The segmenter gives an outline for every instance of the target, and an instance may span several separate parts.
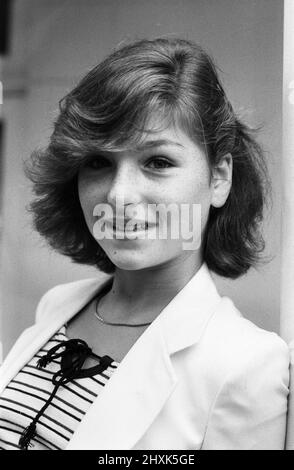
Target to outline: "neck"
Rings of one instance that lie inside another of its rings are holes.
[[[111,290],[102,298],[99,306],[99,310],[104,311],[109,321],[115,320],[128,321],[152,321],[160,312],[187,283],[199,269],[202,263],[202,260],[198,253],[193,252],[186,255],[185,259],[176,260],[159,266],[146,269],[132,271],[128,270],[116,269]]]

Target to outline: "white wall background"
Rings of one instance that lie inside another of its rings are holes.
[[[4,98],[3,113],[6,121],[5,156],[3,168],[3,211],[4,227],[1,243],[0,287],[1,291],[2,335],[5,354],[22,330],[33,322],[36,305],[41,295],[49,288],[60,283],[91,276],[106,276],[91,268],[72,264],[69,260],[49,250],[46,245],[32,229],[30,217],[25,208],[31,198],[29,182],[23,177],[22,162],[36,146],[45,145],[52,128],[52,120],[57,110],[57,102],[81,76],[123,40],[171,34],[195,40],[214,56],[223,72],[221,77],[233,105],[252,125],[263,123],[264,127],[260,139],[267,151],[274,192],[274,206],[265,223],[267,254],[273,257],[271,262],[258,271],[251,270],[247,275],[236,281],[228,281],[215,276],[220,292],[230,296],[245,316],[264,328],[279,332],[280,234],[281,199],[280,194],[281,148],[283,0],[147,0],[14,0],[12,24],[12,54],[4,63]]]

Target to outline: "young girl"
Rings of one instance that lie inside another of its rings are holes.
[[[90,71],[60,103],[60,110],[48,147],[43,151],[34,153],[28,173],[34,184],[36,198],[32,204],[35,227],[53,247],[76,262],[95,266],[109,275],[102,282],[95,278],[57,286],[45,294],[38,305],[35,325],[24,331],[8,355],[1,369],[0,425],[0,446],[5,449],[237,449],[284,449],[288,386],[288,348],[276,334],[262,330],[243,317],[229,298],[219,296],[210,272],[236,279],[257,262],[264,245],[259,230],[268,182],[262,151],[244,124],[236,116],[219,80],[211,58],[196,44],[182,39],[143,40],[121,47]]]

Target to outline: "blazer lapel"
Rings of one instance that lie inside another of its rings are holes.
[[[216,288],[205,263],[193,277],[162,311],[152,324],[144,332],[129,351],[87,413],[72,438],[66,450],[81,449],[94,449],[105,450],[132,449],[151,425],[176,387],[178,380],[173,364],[172,355],[178,351],[198,342],[221,299]]]
[[[25,366],[30,360],[49,339],[92,298],[100,291],[109,280],[109,278],[101,283],[96,279],[88,279],[83,287],[83,292],[75,292],[72,298],[68,298],[65,303],[50,312],[50,317],[40,321],[31,327],[27,328],[18,339],[5,359],[3,364],[0,368],[0,394],[8,384],[15,376],[21,368]]]
[[[85,416],[72,438],[66,450],[81,449],[131,449],[152,423],[177,384],[177,379],[160,330],[157,325],[152,324],[139,338],[124,358],[110,379]]]

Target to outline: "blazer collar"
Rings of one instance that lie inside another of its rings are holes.
[[[154,321],[151,326],[146,329],[143,335],[152,327],[161,329],[162,334],[165,339],[168,352],[172,354],[175,352],[198,342],[210,318],[221,299],[206,263],[203,263],[199,269],[188,282],[166,306]],[[55,312],[50,312],[50,323],[46,317],[40,323],[40,329],[46,331],[48,339],[64,324],[70,320],[89,301],[99,293],[112,278],[108,278],[97,284],[97,279],[85,280],[85,284],[80,292],[79,290],[58,307],[56,308]]]
[[[163,310],[155,321],[161,324],[162,332],[165,337],[169,353],[171,354],[198,342],[202,335],[210,318],[215,311],[217,304],[222,300],[217,290],[206,263],[204,263],[196,273]]]
[[[178,384],[178,378],[172,360],[172,354],[199,341],[218,304],[221,300],[205,263],[185,286],[162,311],[156,319],[139,338],[121,362],[110,380],[91,407],[69,443],[67,450],[80,449],[93,449],[108,450],[140,448],[140,440],[158,415],[166,402]]]

